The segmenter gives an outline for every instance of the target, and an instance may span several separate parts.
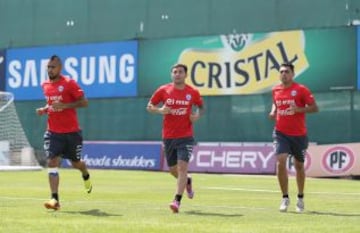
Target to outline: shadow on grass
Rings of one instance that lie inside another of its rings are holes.
[[[216,213],[204,212],[196,210],[192,211],[186,211],[183,213],[191,215],[207,216],[211,216],[226,217],[241,217],[244,215],[240,214],[232,214]]]
[[[110,214],[102,211],[98,209],[91,209],[93,210],[81,211],[62,211],[60,212],[71,214],[79,214],[92,216],[103,217],[122,216],[123,215],[115,214]]]
[[[305,214],[314,215],[323,215],[334,216],[351,217],[360,217],[360,214],[351,214],[343,213],[327,212],[311,211],[307,211],[309,212],[305,212]]]

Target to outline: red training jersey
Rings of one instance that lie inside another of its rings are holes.
[[[299,107],[304,107],[313,104],[315,100],[312,94],[308,88],[303,85],[297,83],[293,83],[290,87],[285,88],[282,84],[275,86],[272,91],[273,102],[276,106],[276,120],[275,129],[287,135],[296,136],[303,136],[307,134],[305,119],[305,113],[295,113],[289,110],[290,105],[295,105]]]
[[[164,139],[182,138],[187,137],[193,136],[193,126],[190,120],[190,115],[192,112],[192,108],[194,105],[199,107],[203,106],[203,101],[198,90],[186,84],[184,89],[181,90],[174,87],[173,83],[169,83],[158,88],[154,93],[150,100],[150,104],[157,105],[162,103],[171,108],[171,113],[163,116],[163,124],[162,135]]]
[[[60,75],[60,80],[54,82],[50,82],[50,80],[46,80],[42,85],[43,90],[48,106],[48,120],[47,129],[52,132],[59,133],[65,133],[76,132],[80,130],[80,127],[78,123],[77,114],[75,108],[70,108],[59,111],[55,111],[51,106],[53,102],[59,102],[68,103],[73,102],[84,96],[84,92],[75,81],[69,78]]]

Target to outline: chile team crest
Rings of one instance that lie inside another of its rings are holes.
[[[64,86],[60,85],[58,88],[58,90],[59,92],[63,92],[64,88]]]

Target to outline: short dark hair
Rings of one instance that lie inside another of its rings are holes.
[[[62,64],[61,58],[57,55],[53,55],[50,57],[50,61],[56,61],[60,64]]]
[[[279,66],[282,67],[286,67],[290,68],[292,72],[294,72],[294,68],[295,68],[293,64],[288,62],[284,62],[286,63],[283,63]]]
[[[171,72],[174,68],[182,67],[184,70],[186,74],[188,69],[187,66],[185,64],[177,63],[178,64],[174,64],[171,68]]]

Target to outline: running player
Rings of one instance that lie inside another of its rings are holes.
[[[188,198],[193,198],[194,194],[192,187],[192,179],[188,174],[188,165],[192,152],[194,143],[193,130],[193,123],[197,121],[204,112],[203,101],[198,90],[185,83],[187,75],[187,66],[183,64],[176,64],[171,69],[172,83],[161,86],[154,92],[147,106],[147,111],[151,113],[155,113],[163,115],[163,122],[162,135],[165,154],[170,173],[177,179],[176,193],[174,199],[170,204],[170,208],[174,213],[178,213],[183,193],[186,188]],[[193,111],[193,106],[197,109]],[[157,105],[162,104],[161,107]]]
[[[81,158],[82,146],[83,140],[77,117],[76,108],[87,107],[88,103],[83,91],[76,82],[72,79],[67,78],[61,75],[62,64],[61,59],[54,54],[50,59],[47,66],[48,74],[49,79],[42,84],[44,94],[47,104],[43,107],[35,109],[38,115],[48,114],[47,129],[44,135],[44,148],[47,158],[48,173],[51,196],[50,200],[43,204],[48,209],[58,210],[60,206],[58,190],[59,184],[59,174],[58,169],[62,158],[70,160],[73,167],[80,170],[84,181],[85,191],[89,194],[92,190],[92,185],[90,181],[90,176],[85,163]]]
[[[298,192],[297,197],[296,212],[304,212],[304,193],[305,177],[304,162],[308,141],[305,117],[305,113],[313,113],[318,111],[318,107],[312,94],[306,86],[294,82],[294,66],[288,62],[280,66],[280,79],[281,83],[273,88],[272,92],[273,102],[272,109],[269,115],[270,118],[275,120],[275,128],[273,134],[275,149],[275,153],[277,157],[277,175],[282,194],[282,199],[280,207],[280,212],[286,212],[290,203],[288,192],[288,178],[286,162],[289,155],[294,156],[294,165],[296,172],[296,177]]]

